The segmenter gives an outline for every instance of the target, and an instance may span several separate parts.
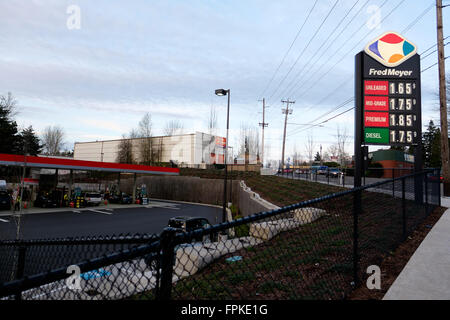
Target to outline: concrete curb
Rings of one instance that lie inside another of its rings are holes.
[[[61,208],[50,208],[28,209],[23,209],[26,210],[32,210],[30,211],[22,211],[21,214],[24,215],[41,214],[52,213],[72,211],[87,211],[92,209],[101,210],[110,209],[131,208],[142,207],[142,205],[135,204],[129,205],[120,205],[110,204],[106,206],[105,205],[88,207],[78,208],[65,207]],[[12,216],[18,213],[14,213],[13,211],[9,211],[9,213],[0,213],[0,217],[5,216]]]
[[[447,209],[442,216],[425,238],[415,252],[383,298],[383,300],[450,300],[450,209]]]
[[[109,204],[107,205],[93,206],[89,207],[77,208],[66,207],[62,208],[51,208],[25,209],[22,211],[22,215],[39,214],[52,213],[72,211],[87,211],[93,209],[101,210],[110,209],[120,209],[137,208],[146,207],[139,204],[123,205],[113,204]],[[222,206],[207,204],[188,202],[182,201],[161,199],[153,198],[149,198],[149,200],[158,201],[186,204],[206,206],[218,208],[222,209]],[[15,214],[13,211],[8,211],[0,213],[0,217],[11,216]]]
[[[175,200],[171,200],[155,198],[149,198],[149,200],[159,201],[163,201],[170,202],[186,204],[197,205],[205,206],[214,207],[222,209],[222,206],[218,205],[207,204],[203,203],[199,203],[183,201]]]

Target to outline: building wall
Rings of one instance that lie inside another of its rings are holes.
[[[414,165],[410,163],[393,160],[382,160],[376,162],[381,163],[384,169],[382,178],[392,178],[399,177],[403,175],[405,175],[412,174],[414,169]],[[394,170],[391,169],[394,168]]]
[[[215,140],[216,137],[199,132],[194,133],[196,134],[191,134],[168,136],[152,137],[152,145],[155,161],[162,162],[168,162],[171,160],[186,164],[217,163],[223,163],[223,148],[216,145]],[[99,161],[108,162],[116,162],[120,143],[123,140],[110,140],[108,141],[82,142],[76,142],[74,148],[74,159],[81,160]],[[140,147],[142,139],[132,139],[133,152],[136,162],[141,162]],[[216,155],[211,159],[211,154]]]

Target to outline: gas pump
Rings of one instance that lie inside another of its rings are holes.
[[[76,208],[80,208],[80,207],[84,206],[84,198],[82,196],[81,188],[77,187],[74,190],[74,205]]]
[[[138,193],[137,193],[139,196],[140,204],[144,205],[148,205],[147,188],[145,184],[142,184],[140,188],[138,188]]]

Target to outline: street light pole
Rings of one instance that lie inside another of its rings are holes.
[[[228,174],[227,165],[228,149],[229,129],[229,119],[230,99],[230,89],[228,89],[227,92],[228,99],[227,106],[227,124],[225,152],[225,156],[224,161],[225,165],[225,169],[224,190],[224,194],[223,213],[223,222],[227,221],[226,217],[227,197],[227,186]]]
[[[230,98],[230,89],[227,90],[223,89],[219,89],[215,90],[215,95],[222,96],[227,95],[228,97],[227,110],[227,127],[226,131],[225,152],[224,160],[225,170],[223,200],[222,222],[226,222],[226,218],[227,196],[227,181],[228,177],[227,162],[228,150],[229,128],[229,120]]]
[[[230,200],[231,204],[233,200],[232,198],[232,194],[233,180],[233,173],[232,169],[233,169],[234,162],[232,159],[231,168],[230,185]],[[234,147],[230,146],[226,149],[230,148],[232,149],[231,153],[231,157],[233,160],[234,150],[233,152],[233,148]]]

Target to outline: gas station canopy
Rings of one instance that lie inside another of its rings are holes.
[[[110,172],[131,173],[156,174],[169,175],[179,175],[179,169],[177,168],[160,167],[143,165],[127,164],[104,162],[90,161],[58,158],[31,156],[4,154],[0,154],[0,165],[41,168],[75,170],[95,171]]]

